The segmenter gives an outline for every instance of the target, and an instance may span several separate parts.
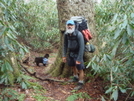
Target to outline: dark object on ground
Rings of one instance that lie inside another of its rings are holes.
[[[45,54],[44,57],[35,57],[34,64],[35,62],[38,67],[40,62],[41,63],[45,66],[48,64],[43,64],[43,59],[46,58],[48,59],[49,58],[49,54]]]
[[[78,82],[80,80],[78,78],[74,77],[67,82]]]
[[[83,86],[85,84],[81,83],[78,82],[77,86],[73,89],[76,90],[80,90]]]
[[[28,65],[29,63],[29,58],[30,57],[26,58],[27,59],[22,62]]]

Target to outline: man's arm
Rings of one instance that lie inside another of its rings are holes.
[[[78,62],[82,62],[83,58],[84,51],[85,43],[84,45],[84,40],[83,36],[81,32],[78,32],[78,38],[77,36],[78,40],[79,48],[77,60]]]

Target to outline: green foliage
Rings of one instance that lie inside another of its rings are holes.
[[[134,6],[132,5],[133,1],[134,0],[121,0],[113,2],[111,2],[107,0],[103,0],[103,1],[100,5],[96,5],[96,19],[97,25],[96,25],[98,36],[98,40],[99,54],[95,55],[89,63],[88,66],[91,66],[93,71],[94,71],[94,74],[99,73],[101,77],[103,77],[105,80],[110,82],[111,83],[107,87],[106,93],[111,95],[109,99],[114,99],[114,101],[117,101],[118,97],[118,91],[120,91],[124,93],[129,89],[127,88],[130,83],[134,81],[134,40],[134,13]]]
[[[19,83],[20,83],[22,89],[24,89],[33,88],[33,84],[32,84],[28,81],[35,78],[33,78],[27,75],[22,74],[17,78],[16,82]],[[37,84],[36,85],[38,88]]]
[[[10,84],[13,85],[14,79],[15,79],[12,73],[13,73],[13,69],[11,65],[9,64],[11,63],[6,60],[3,60],[3,64],[2,62],[0,70],[2,74],[1,73],[0,79],[0,83]]]
[[[19,66],[18,60],[21,60],[25,53],[29,51],[27,47],[23,45],[25,44],[29,46],[33,49],[40,51],[45,51],[43,50],[52,48],[57,45],[59,41],[58,26],[58,17],[56,7],[56,3],[52,1],[54,0],[49,0],[49,2],[46,0],[42,0],[38,1],[36,0],[32,0],[28,3],[26,3],[22,0],[1,0],[0,3],[0,83],[8,84],[12,84],[17,81],[19,83],[20,83],[23,89],[27,89],[29,85],[27,82],[27,78],[23,77],[22,76],[20,65]],[[17,76],[16,74],[17,71]]]
[[[66,101],[74,101],[78,99],[79,98],[86,98],[91,99],[91,98],[88,94],[80,92],[81,93],[73,93],[75,94],[68,96],[70,97],[67,97]]]
[[[28,51],[26,47],[18,42],[17,39],[17,35],[19,35],[19,34],[16,29],[16,25],[15,27],[16,22],[18,22],[16,9],[17,11],[18,9],[18,3],[24,3],[22,1],[14,0],[1,0],[0,3],[0,83],[11,84],[13,84],[15,79],[16,79],[15,72],[15,70],[19,70],[17,71],[20,72],[18,64],[17,63],[16,64],[14,60],[18,59],[18,60]],[[18,74],[17,76],[19,76]],[[16,67],[13,67],[14,66]]]
[[[33,93],[35,93],[31,96],[34,96],[32,97],[36,99],[36,101],[44,101],[49,99],[45,96],[44,97],[44,93],[47,92],[45,90],[41,90],[36,88]]]
[[[22,93],[18,92],[12,88],[4,88],[6,89],[1,89],[0,92],[0,101],[24,101],[26,97],[26,94],[24,94],[21,92]],[[34,86],[34,88],[32,92],[31,93],[29,89],[28,92],[29,90],[29,95],[36,99],[36,101],[44,101],[48,99],[48,98],[43,95],[47,92],[43,89],[42,90],[42,86],[41,88],[37,86]]]
[[[19,8],[21,10],[17,11],[18,15],[19,22],[16,25],[18,32],[20,32],[20,36],[19,37],[20,41],[21,41],[25,44],[29,46],[34,50],[39,51],[49,50],[53,48],[59,43],[59,39],[58,24],[58,15],[56,6],[56,2],[55,2],[51,0],[49,2],[46,0],[39,0],[41,1],[34,0],[30,0],[30,2],[25,4]],[[23,40],[21,39],[22,37],[23,39]]]
[[[2,90],[0,94],[0,99],[1,101],[16,101],[16,100],[19,100],[19,101],[24,101],[24,99],[26,96],[25,94],[20,94],[18,92],[12,89],[8,88]],[[20,99],[22,99],[20,100]]]

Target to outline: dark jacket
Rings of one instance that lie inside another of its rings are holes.
[[[73,57],[74,57],[78,58],[75,60],[78,61],[82,62],[83,61],[84,47],[85,47],[84,40],[82,33],[78,31],[74,31],[74,33],[72,33],[71,37],[68,33],[64,34],[64,38],[63,49],[63,57],[67,57],[67,53],[69,50],[69,55]],[[74,51],[72,51],[72,47],[76,47],[77,49]],[[70,37],[73,39],[69,40],[71,39],[67,37],[69,36]],[[78,48],[77,46],[78,43]]]

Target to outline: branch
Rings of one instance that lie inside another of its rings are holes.
[[[64,80],[60,80],[48,78],[41,78],[36,75],[36,72],[32,73],[30,71],[29,72],[27,68],[29,67],[26,67],[21,64],[21,65],[29,75],[34,77],[42,81],[57,82],[66,82]]]

